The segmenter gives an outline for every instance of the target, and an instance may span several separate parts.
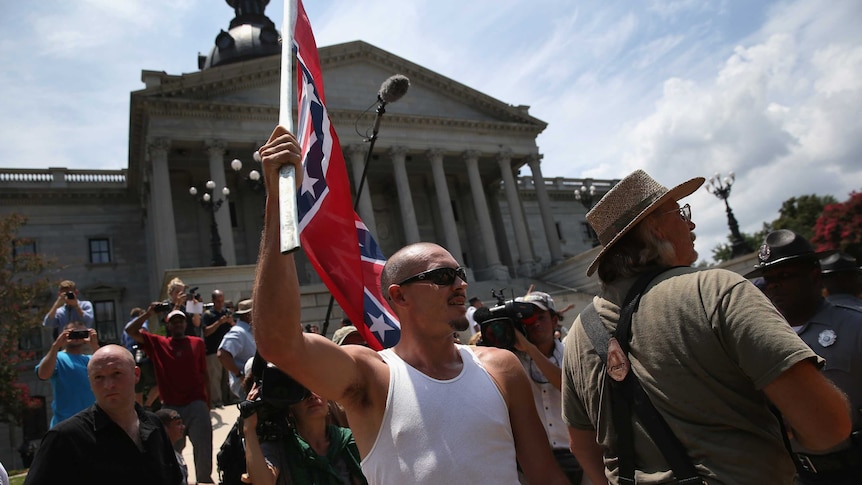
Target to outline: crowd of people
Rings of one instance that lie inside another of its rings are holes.
[[[515,330],[511,347],[498,347],[482,333],[491,313],[478,298],[467,299],[467,272],[445,248],[428,242],[408,245],[389,257],[379,280],[385,298],[402,325],[400,341],[393,347],[375,352],[348,320],[327,339],[316,325],[303,326],[299,284],[292,254],[280,254],[278,198],[268,198],[254,296],[233,306],[218,289],[205,310],[193,290],[176,278],[167,288],[168,300],[133,310],[122,344],[99,346],[90,303],[79,299],[73,281],[63,281],[43,324],[56,328],[54,344],[36,368],[38,378],[51,380],[54,392],[52,424],[36,455],[26,483],[59,483],[67,473],[77,473],[89,483],[213,483],[211,408],[242,401],[235,431],[243,450],[220,482],[265,484],[518,483],[851,484],[862,476],[862,315],[859,264],[848,255],[817,252],[807,240],[787,229],[770,232],[759,251],[757,266],[745,276],[719,269],[695,269],[694,224],[690,206],[678,202],[704,184],[700,177],[668,189],[640,169],[619,181],[586,215],[602,246],[586,274],[597,273],[603,289],[565,330],[563,313],[550,294],[532,289],[514,301],[530,307],[529,317],[507,317]],[[278,126],[260,152],[268,194],[278,194],[278,169],[294,164],[301,184],[300,145],[289,131]],[[194,478],[181,457],[187,436],[193,448]],[[465,330],[472,336],[465,346],[456,337]],[[166,335],[147,325],[164,324]]]

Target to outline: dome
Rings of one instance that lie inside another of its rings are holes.
[[[243,1],[227,0],[228,4],[235,8],[236,17],[231,21],[229,31],[221,30],[216,37],[214,46],[208,56],[199,56],[199,68],[203,70],[213,67],[282,53],[281,52],[280,35],[274,24],[263,12],[268,0],[247,0]]]

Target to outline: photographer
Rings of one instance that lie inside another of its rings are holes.
[[[206,349],[206,358],[208,374],[208,385],[209,393],[213,406],[220,407],[225,403],[234,401],[227,387],[227,373],[217,354],[218,349],[224,337],[234,324],[232,312],[225,305],[225,297],[221,290],[216,289],[211,293],[212,307],[203,312],[202,319],[203,332]]]
[[[99,347],[96,331],[85,327],[79,322],[72,322],[67,324],[35,369],[37,376],[40,380],[50,380],[53,391],[51,429],[57,424],[93,404],[95,399],[91,389],[87,373],[87,365],[91,358],[91,353],[96,351]]]
[[[167,311],[172,311],[176,310],[181,311],[185,315],[187,324],[185,331],[185,335],[189,336],[202,337],[201,326],[201,312],[189,312],[187,306],[187,302],[200,301],[200,295],[195,293],[197,287],[189,289],[180,278],[175,277],[169,283],[166,290],[171,307]],[[164,323],[168,323],[166,319]]]
[[[522,320],[523,328],[526,334],[515,331],[515,352],[530,379],[534,400],[539,417],[546,432],[556,460],[572,484],[582,484],[583,470],[568,448],[568,432],[562,419],[561,401],[562,361],[564,346],[554,335],[560,317],[556,311],[554,301],[546,292],[531,292],[515,301],[530,303],[534,308],[532,317]]]
[[[92,327],[94,322],[94,314],[91,302],[78,299],[78,293],[75,283],[70,280],[64,280],[59,285],[58,296],[54,303],[43,319],[43,326],[54,327],[54,335],[55,339],[59,333],[59,329],[65,328],[67,324],[74,322],[78,322],[87,327]]]
[[[248,473],[254,485],[321,484],[368,484],[360,468],[360,456],[350,429],[328,424],[330,412],[328,402],[319,396],[306,390],[304,398],[273,417],[277,420],[286,418],[287,426],[274,426],[268,422],[264,427],[267,433],[260,433],[258,408],[244,418],[243,425],[246,448],[246,460]],[[249,401],[255,401],[260,397],[261,387],[256,383],[248,395]],[[282,431],[273,433],[274,428]]]

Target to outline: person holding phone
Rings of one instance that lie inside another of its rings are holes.
[[[64,328],[35,369],[37,376],[40,380],[50,380],[53,391],[51,429],[57,424],[93,404],[95,399],[88,380],[87,369],[91,354],[100,348],[95,329],[89,329],[79,322],[70,322]]]
[[[94,323],[94,313],[92,303],[88,301],[79,299],[75,282],[68,280],[64,280],[59,285],[57,298],[52,306],[43,319],[43,326],[55,328],[53,336],[56,338],[59,333],[59,329],[65,328],[68,323],[73,322],[78,322],[87,327],[92,327]]]

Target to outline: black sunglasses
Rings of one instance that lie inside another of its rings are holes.
[[[467,282],[465,270],[463,267],[453,268],[443,267],[426,271],[407,278],[397,284],[400,286],[419,281],[429,281],[437,285],[446,286],[453,284],[456,277],[460,278],[462,281]]]

